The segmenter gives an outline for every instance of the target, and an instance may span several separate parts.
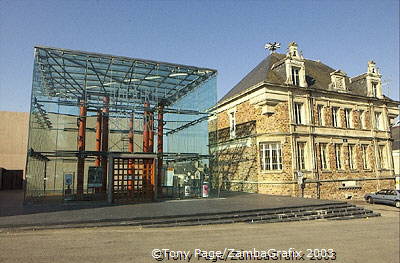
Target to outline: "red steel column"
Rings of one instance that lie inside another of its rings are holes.
[[[154,114],[153,112],[149,112],[148,114],[149,118],[149,131],[148,129],[149,137],[149,143],[148,152],[154,153]]]
[[[129,140],[128,145],[128,152],[133,153],[134,151],[134,113],[132,112],[130,119],[129,127],[129,131],[128,138]],[[128,194],[130,195],[132,194],[131,190],[133,190],[133,181],[131,175],[132,177],[133,171],[133,160],[131,159],[129,159],[128,166],[128,174],[130,175],[127,182],[128,184],[128,190],[129,190]]]
[[[99,153],[101,150],[101,146],[102,126],[102,112],[99,110],[97,114],[96,127],[96,135],[95,150]],[[100,167],[101,163],[101,157],[99,156],[97,156],[95,162],[95,166]]]
[[[161,176],[163,164],[163,155],[162,157],[163,151],[163,127],[164,123],[163,118],[163,107],[161,104],[158,109],[158,118],[157,137],[157,146],[158,160],[157,175],[157,179],[158,193],[161,193],[162,187],[161,189],[162,183],[162,176]]]
[[[103,106],[104,104],[102,111],[102,143],[101,147],[104,154],[108,152],[108,145],[109,125],[109,100],[110,102],[109,96],[105,96],[103,99]],[[103,185],[102,189],[105,193],[107,189],[107,156],[105,155],[106,156],[102,156],[101,163],[103,174]]]
[[[129,130],[128,139],[129,139],[128,146],[128,152],[133,153],[134,151],[134,114],[132,113],[130,120]]]
[[[85,137],[86,121],[86,117],[87,109],[84,100],[80,100],[80,113],[78,121],[78,148],[79,154],[78,152],[77,171],[77,193],[78,197],[83,195],[84,173],[84,169],[85,159],[83,155],[82,155],[85,150]]]
[[[147,102],[144,103],[144,108],[143,125],[143,152],[148,152],[149,150],[149,124],[148,122],[149,118],[147,108],[149,107],[149,103]]]

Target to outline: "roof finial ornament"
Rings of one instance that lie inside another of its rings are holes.
[[[280,43],[278,42],[270,42],[265,45],[265,49],[268,49],[272,55],[273,52],[274,54],[275,52],[279,47],[280,49]]]

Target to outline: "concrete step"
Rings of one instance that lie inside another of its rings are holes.
[[[206,213],[176,216],[171,216],[147,218],[131,218],[108,221],[78,222],[66,224],[40,225],[32,226],[32,225],[17,227],[21,230],[32,229],[40,230],[39,229],[76,228],[92,227],[121,226],[162,227],[186,226],[203,225],[237,223],[265,223],[284,222],[308,220],[326,219],[333,220],[363,218],[376,216],[380,215],[366,209],[343,202],[337,203],[297,207],[277,208],[237,211],[217,213]]]
[[[371,211],[352,205],[345,205],[347,206],[329,207],[325,207],[321,209],[323,207],[306,208],[298,209],[302,211],[293,211],[297,209],[292,209],[285,212],[281,210],[275,211],[266,211],[255,213],[241,213],[233,215],[219,215],[199,217],[195,219],[193,218],[178,218],[174,220],[154,220],[140,223],[142,227],[161,227],[184,226],[197,225],[220,224],[244,222],[249,223],[265,223],[282,222],[308,220],[325,219],[335,218],[333,219],[346,218],[350,219],[355,218],[364,218],[368,217],[379,216]]]

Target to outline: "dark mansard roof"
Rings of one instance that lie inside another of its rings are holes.
[[[244,92],[259,83],[264,82],[272,84],[285,85],[286,76],[285,63],[286,54],[272,53],[263,60],[222,98],[219,103],[232,98]],[[336,70],[318,61],[316,61],[305,59],[304,61],[305,65],[306,79],[309,88],[325,90],[332,90],[329,86],[331,79],[330,73]],[[345,78],[347,90],[347,93],[362,96],[367,96],[366,83],[362,81],[365,74],[355,77],[356,81],[350,82],[350,77]]]

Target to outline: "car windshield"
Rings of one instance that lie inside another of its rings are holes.
[[[397,193],[400,194],[400,190],[396,190]]]

